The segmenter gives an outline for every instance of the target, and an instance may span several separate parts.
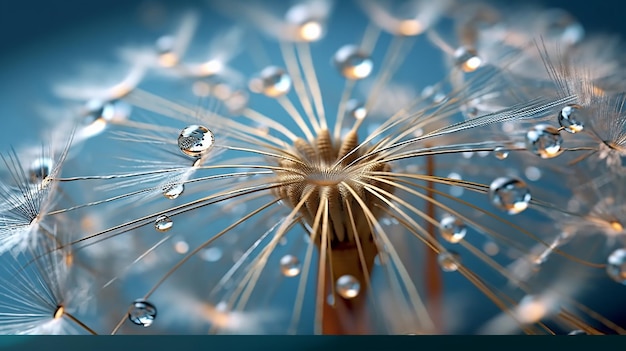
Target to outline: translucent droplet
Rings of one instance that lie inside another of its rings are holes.
[[[474,49],[463,47],[459,47],[454,54],[455,64],[465,72],[472,72],[479,68],[482,64],[482,60]]]
[[[128,314],[129,320],[135,324],[140,326],[147,327],[151,326],[157,315],[157,310],[155,306],[149,302],[141,299],[134,301]]]
[[[360,120],[364,119],[367,115],[367,110],[364,104],[360,101],[355,99],[351,99],[346,102],[346,115],[358,120]]]
[[[437,259],[439,265],[441,269],[445,272],[452,272],[458,270],[460,263],[460,256],[456,252],[450,251],[443,251],[438,254]]]
[[[273,66],[268,66],[261,71],[258,76],[252,79],[249,84],[250,90],[257,93],[261,93],[269,97],[276,98],[284,95],[288,93],[292,85],[292,81],[290,77],[283,69]]]
[[[292,255],[284,255],[280,260],[280,268],[283,275],[287,277],[293,277],[297,276],[300,272],[301,268],[300,262],[299,262],[298,258]]]
[[[174,184],[167,187],[163,190],[163,194],[166,198],[171,199],[175,199],[179,197],[184,191],[184,186],[181,182],[181,184]]]
[[[501,146],[495,147],[493,152],[495,157],[500,160],[503,160],[507,158],[509,154],[509,151],[505,148]]]
[[[365,78],[369,76],[373,69],[373,62],[369,56],[361,51],[356,45],[345,45],[336,52],[333,58],[334,64],[342,75],[347,79],[356,80]]]
[[[52,173],[54,162],[52,159],[45,157],[41,157],[34,160],[31,164],[29,168],[29,175],[31,182],[36,183],[40,182],[47,178]]]
[[[182,130],[178,138],[178,145],[181,151],[185,154],[192,157],[200,157],[211,149],[215,141],[213,133],[205,127],[200,125],[190,125]]]
[[[298,40],[309,42],[315,41],[321,38],[324,32],[324,27],[323,29],[321,18],[316,18],[316,13],[311,9],[311,5],[303,2],[290,7],[285,16],[286,21],[296,27],[296,36]]]
[[[562,138],[558,129],[549,125],[544,124],[540,124],[535,126],[526,133],[526,146],[528,150],[545,159],[556,157],[561,153]]]
[[[607,265],[606,269],[609,276],[615,281],[621,284],[626,285],[626,249],[617,249],[610,254],[607,261]]]
[[[155,222],[155,229],[160,232],[165,232],[171,229],[173,225],[173,221],[167,216],[166,215],[162,215],[158,217],[157,218]]]
[[[175,66],[178,62],[179,58],[174,50],[175,46],[175,38],[172,36],[163,36],[158,38],[155,44],[155,48],[158,56],[158,61],[161,66],[167,68]]]
[[[492,203],[497,207],[511,214],[516,214],[525,210],[528,206],[531,199],[531,194],[526,184],[521,180],[515,178],[501,177],[492,181],[489,191]]]
[[[222,258],[223,254],[221,249],[217,247],[211,247],[206,249],[201,252],[201,258],[209,262],[216,262],[220,260]]]
[[[584,125],[580,120],[580,111],[582,107],[578,105],[573,104],[564,107],[560,112],[558,116],[558,121],[561,127],[566,131],[570,133],[576,133],[580,132],[584,129]]]
[[[337,292],[342,298],[346,299],[350,299],[354,298],[359,295],[360,289],[360,283],[356,278],[351,275],[343,275],[337,279],[335,287]]]
[[[450,215],[446,215],[440,220],[440,224],[439,228],[441,236],[447,241],[451,243],[457,243],[461,241],[466,235],[467,229],[464,223],[459,219]]]

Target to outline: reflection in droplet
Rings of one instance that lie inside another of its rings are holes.
[[[155,306],[149,302],[141,299],[134,301],[128,314],[129,320],[135,324],[140,326],[147,327],[151,326],[157,315],[157,310]]]
[[[353,45],[345,45],[336,52],[333,58],[334,64],[342,75],[347,79],[356,80],[368,77],[372,71],[373,67],[373,62],[368,55],[359,50],[359,48]]]
[[[494,205],[510,214],[516,214],[525,210],[528,206],[531,200],[531,195],[529,190],[524,181],[515,178],[501,177],[492,181],[489,191],[491,200]]]
[[[284,255],[280,260],[280,268],[283,275],[287,277],[293,277],[297,276],[300,272],[301,268],[300,262],[299,262],[298,258],[292,255]]]
[[[165,232],[171,229],[173,225],[173,221],[167,216],[166,215],[162,215],[158,217],[157,218],[155,222],[155,229],[160,232]]]
[[[190,125],[182,130],[179,135],[177,140],[180,150],[185,154],[192,157],[200,157],[211,149],[214,144],[215,140],[213,133],[206,127],[199,125]]]
[[[461,241],[466,235],[467,229],[464,223],[459,219],[453,216],[449,215],[445,215],[440,221],[440,225],[439,227],[441,236],[447,241],[451,243],[457,243]]]
[[[351,275],[343,275],[337,279],[335,286],[336,291],[342,298],[347,299],[351,299],[356,297],[360,292],[360,282],[356,278]]]
[[[526,146],[528,150],[545,159],[556,157],[562,152],[561,147],[563,140],[557,128],[544,124],[540,124],[535,126],[526,133]]]
[[[437,261],[441,269],[445,272],[452,272],[458,270],[460,263],[460,256],[458,253],[451,251],[441,251],[437,257]]]

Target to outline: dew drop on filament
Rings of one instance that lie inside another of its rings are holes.
[[[155,306],[149,302],[142,299],[134,301],[128,314],[129,320],[135,324],[140,326],[147,327],[151,326],[157,315],[157,310]]]
[[[284,255],[280,260],[280,267],[282,274],[286,277],[294,277],[300,274],[301,267],[300,263],[298,258],[292,255]]]
[[[346,299],[350,299],[354,298],[358,296],[360,292],[360,284],[358,280],[354,276],[350,275],[343,275],[337,279],[335,286],[337,292],[342,298]]]
[[[525,210],[528,206],[531,199],[531,194],[526,184],[521,180],[515,178],[501,177],[492,181],[489,191],[491,202],[500,209],[510,214],[517,214]]]
[[[333,62],[341,74],[346,78],[352,80],[356,80],[366,78],[369,76],[373,68],[373,62],[368,55],[359,50],[359,48],[353,45],[345,45],[336,52],[333,58]]]
[[[171,229],[173,225],[173,221],[169,217],[165,215],[158,216],[155,222],[155,229],[160,232],[165,232]]]
[[[193,157],[200,157],[208,152],[213,146],[215,141],[214,134],[206,127],[199,125],[190,125],[181,131],[178,137],[178,145],[181,151],[186,155]]]

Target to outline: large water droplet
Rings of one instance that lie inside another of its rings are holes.
[[[215,141],[213,133],[205,127],[200,125],[190,125],[182,130],[178,138],[178,145],[181,151],[185,154],[192,157],[200,157],[211,149]]]
[[[354,298],[359,295],[360,289],[360,283],[356,278],[351,275],[343,275],[337,279],[335,286],[337,292],[342,298],[346,299],[350,299]]]
[[[472,72],[479,68],[482,64],[482,60],[474,49],[463,47],[459,47],[454,54],[455,64],[465,72]]]
[[[570,133],[576,133],[580,132],[584,129],[584,125],[580,120],[580,114],[582,107],[578,105],[573,104],[564,107],[560,112],[558,116],[558,121],[561,127],[566,131]]]
[[[606,269],[609,276],[615,281],[621,284],[626,285],[626,249],[617,249],[610,254],[607,260],[607,265]]]
[[[178,198],[184,191],[184,186],[181,182],[181,184],[175,184],[165,187],[163,191],[163,195],[167,198],[172,200]]]
[[[368,77],[372,71],[373,67],[373,62],[369,56],[361,51],[360,51],[358,47],[353,45],[345,45],[336,52],[333,58],[334,64],[342,75],[347,79],[356,80]]]
[[[250,90],[257,93],[261,93],[269,97],[276,98],[284,95],[288,93],[292,85],[292,81],[290,77],[283,69],[273,66],[268,66],[261,71],[258,76],[252,79],[249,84]]]
[[[155,306],[149,302],[142,299],[134,301],[128,314],[128,317],[130,321],[137,325],[148,327],[152,324],[155,319],[157,314],[157,310]]]
[[[516,214],[525,210],[528,206],[531,199],[531,195],[529,190],[524,181],[515,178],[501,177],[492,181],[489,191],[492,203],[497,207],[511,214]]]
[[[42,181],[46,178],[52,173],[54,162],[52,159],[45,157],[41,157],[34,160],[31,164],[29,168],[29,177],[32,183],[37,183]]]
[[[155,229],[160,232],[165,232],[171,229],[173,225],[173,221],[167,216],[166,215],[162,215],[158,217],[157,218],[155,222]]]
[[[460,263],[460,255],[453,251],[443,251],[438,254],[437,259],[439,265],[441,269],[445,272],[452,272],[458,270]]]
[[[459,219],[453,216],[449,215],[445,215],[440,221],[440,228],[439,226],[441,236],[447,241],[451,243],[457,243],[461,241],[466,235],[467,229],[464,223]]]
[[[562,152],[561,147],[563,141],[558,129],[549,125],[544,124],[540,124],[535,126],[526,133],[526,146],[528,150],[545,159],[556,157]]]
[[[300,272],[301,268],[300,262],[299,262],[298,258],[292,255],[284,255],[280,260],[280,268],[283,275],[287,277],[293,277],[297,276]]]

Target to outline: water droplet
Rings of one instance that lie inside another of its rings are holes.
[[[530,166],[525,169],[524,173],[527,179],[531,181],[536,181],[540,179],[542,175],[542,173],[540,169],[534,166]]]
[[[175,199],[179,197],[184,191],[184,186],[181,182],[181,184],[174,184],[164,188],[163,193],[164,196],[169,199]]]
[[[346,299],[350,299],[354,298],[359,295],[360,289],[360,283],[356,278],[351,275],[343,275],[337,279],[335,287],[337,292],[342,298]]]
[[[167,68],[175,66],[178,62],[179,58],[174,50],[175,46],[175,38],[172,36],[162,36],[155,41],[155,46],[156,52],[158,56],[158,61],[161,66]]]
[[[584,125],[580,120],[580,111],[582,107],[578,105],[573,104],[564,107],[560,112],[558,116],[558,121],[561,127],[566,131],[570,133],[576,133],[580,132],[584,129]]]
[[[445,272],[452,272],[458,270],[460,263],[460,255],[453,251],[443,251],[438,254],[437,259],[439,265],[441,269]]]
[[[157,310],[155,306],[149,302],[141,299],[134,301],[134,302],[128,314],[129,320],[135,324],[140,326],[147,327],[151,326],[157,315]]]
[[[166,215],[162,215],[158,217],[157,218],[155,222],[155,229],[160,232],[165,232],[171,229],[173,225],[173,221],[167,216]]]
[[[535,126],[526,133],[526,146],[528,150],[545,159],[556,157],[562,152],[561,148],[562,138],[558,129],[549,125],[544,124],[540,124]]]
[[[479,68],[482,64],[482,60],[474,49],[463,47],[459,47],[454,54],[455,64],[465,72],[472,72]]]
[[[574,330],[568,333],[567,335],[574,336],[583,335],[587,335],[589,334],[584,331],[579,329],[578,330]]]
[[[178,145],[181,151],[185,154],[192,157],[200,157],[211,149],[214,144],[214,135],[210,130],[203,126],[199,125],[190,125],[182,130],[178,138]]]
[[[516,214],[525,210],[528,206],[531,199],[531,195],[529,190],[524,181],[514,178],[504,177],[500,177],[491,182],[489,192],[492,203],[497,207],[511,214]]]
[[[610,254],[607,261],[607,265],[606,269],[609,276],[615,281],[621,284],[626,285],[626,249],[617,249]]]
[[[446,215],[440,220],[440,224],[439,228],[441,236],[447,241],[451,243],[457,243],[461,241],[466,235],[467,229],[465,225],[462,221],[455,217],[450,215]]]
[[[357,120],[361,120],[365,118],[367,116],[367,112],[368,112],[365,106],[361,101],[355,99],[351,99],[346,102],[346,115],[351,117]]]
[[[292,82],[290,77],[283,69],[273,66],[268,66],[261,71],[258,76],[252,79],[249,84],[250,90],[256,93],[262,93],[269,97],[276,98],[287,94],[291,88]]]
[[[500,160],[503,160],[507,158],[509,154],[509,151],[505,148],[501,146],[495,147],[493,152],[495,157]]]
[[[178,253],[182,255],[182,254],[186,254],[189,250],[189,245],[186,241],[182,240],[179,240],[175,242],[174,246],[174,250]]]
[[[36,183],[40,182],[47,178],[52,173],[54,162],[52,159],[45,157],[41,157],[34,160],[31,164],[29,168],[29,175],[31,182]]]
[[[320,39],[324,33],[324,29],[322,25],[322,20],[323,20],[318,12],[314,7],[315,2],[310,3],[302,2],[290,7],[285,16],[286,21],[296,27],[296,36],[298,40],[309,42],[315,41]]]
[[[297,276],[300,272],[301,268],[300,262],[299,262],[298,258],[292,255],[284,255],[280,260],[280,268],[283,275],[287,277],[293,277]]]
[[[345,45],[336,52],[333,58],[334,63],[338,70],[345,78],[353,80],[363,79],[368,77],[372,71],[373,67],[373,62],[369,56],[361,51],[360,51],[358,47],[354,45]]]

